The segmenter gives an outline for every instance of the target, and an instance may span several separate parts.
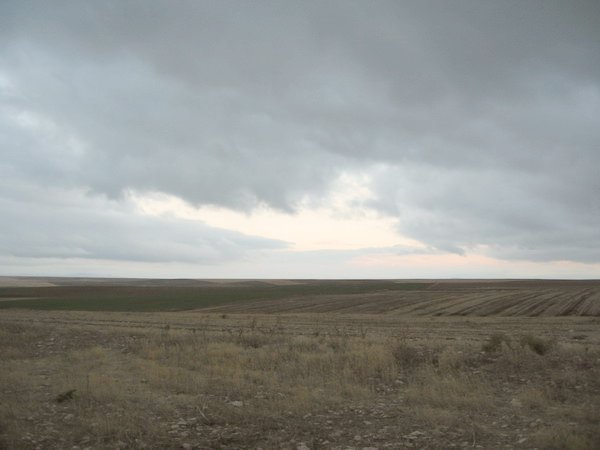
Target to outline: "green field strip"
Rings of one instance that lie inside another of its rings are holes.
[[[166,286],[64,286],[29,288],[0,288],[0,300],[4,298],[12,300],[0,301],[0,309],[14,308],[27,309],[97,311],[177,311],[211,307],[235,303],[262,300],[274,300],[300,296],[364,294],[382,291],[411,290],[425,290],[430,285],[423,283],[399,283],[387,281],[326,282],[320,281],[311,283],[281,286],[256,283],[255,285],[233,286],[172,287]]]

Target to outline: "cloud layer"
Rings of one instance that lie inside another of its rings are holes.
[[[159,261],[168,260],[210,262],[242,258],[248,249],[280,249],[281,243],[167,218],[142,218],[128,210],[126,192],[164,192],[196,205],[216,205],[248,212],[261,205],[292,213],[301,201],[324,199],[338,178],[348,172],[363,174],[374,197],[367,206],[398,220],[398,232],[432,249],[461,254],[477,252],[508,260],[600,262],[600,31],[600,6],[596,0],[567,2],[554,1],[456,2],[435,1],[219,2],[3,2],[0,11],[0,174],[5,181],[0,191],[6,214],[0,229],[0,251],[8,254]],[[73,195],[81,195],[77,209],[69,206]],[[139,243],[142,239],[155,242],[154,249]],[[108,204],[124,208],[118,214]],[[39,193],[53,191],[53,199]]]
[[[117,202],[106,199],[88,196],[81,192],[56,189],[36,190],[11,179],[9,183],[0,183],[4,195],[0,200],[4,221],[0,238],[0,254],[21,258],[69,258],[147,262],[177,262],[207,264],[218,264],[245,259],[262,251],[287,248],[283,241],[248,236],[241,233],[214,228],[195,221],[183,220],[165,215],[150,217],[140,214],[131,202]]]

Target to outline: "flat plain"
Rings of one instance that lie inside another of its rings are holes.
[[[522,280],[365,280],[343,281],[301,280],[140,280],[25,278],[0,278],[0,448],[264,448],[314,449],[319,448],[600,448],[600,281]]]

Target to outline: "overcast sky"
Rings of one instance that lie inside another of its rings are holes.
[[[0,274],[177,277],[357,278],[508,277],[600,278],[600,4],[597,0],[349,1],[44,1],[0,1]]]

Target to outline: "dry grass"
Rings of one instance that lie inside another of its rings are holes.
[[[49,313],[15,313],[0,320],[0,447],[10,448],[183,448],[295,448],[303,443],[310,448],[387,447],[449,448],[452,444],[465,447],[500,448],[599,448],[600,354],[597,346],[569,338],[573,322],[566,322],[566,329],[553,328],[553,336],[520,333],[507,321],[501,343],[483,353],[494,331],[473,322],[462,321],[461,333],[457,332],[458,322],[434,325],[431,321],[428,337],[413,333],[410,328],[373,330],[370,323],[356,319],[315,323],[298,317],[269,320],[262,317],[181,316],[187,327],[177,326],[177,316],[111,315],[73,315],[71,324],[31,322],[56,317]],[[57,395],[74,389],[73,398],[57,403]]]

